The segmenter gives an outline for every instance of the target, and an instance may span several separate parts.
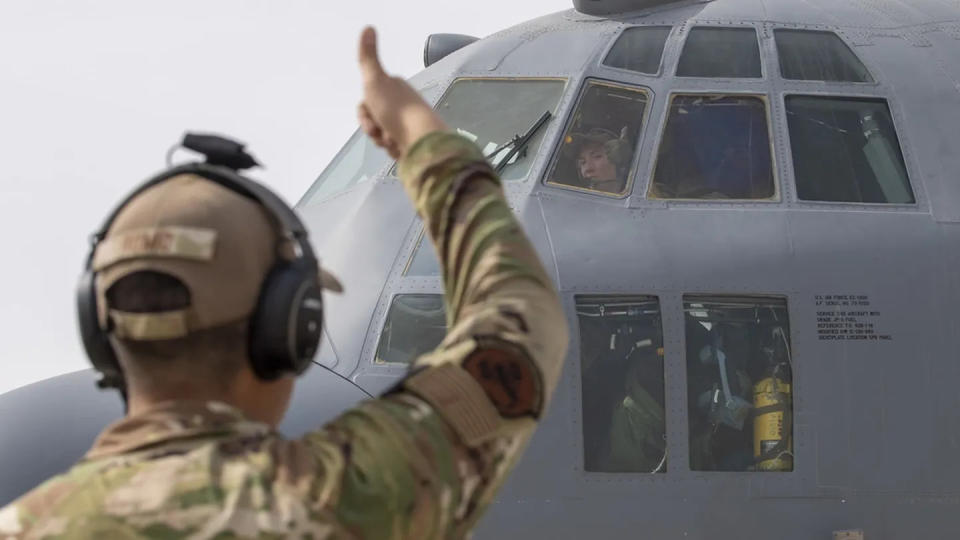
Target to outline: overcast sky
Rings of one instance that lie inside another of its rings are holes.
[[[3,0],[0,4],[0,245],[3,249],[0,357],[0,392],[87,366],[75,324],[74,288],[87,248],[87,239],[114,203],[139,181],[163,168],[165,151],[188,129],[221,132],[243,140],[266,168],[254,174],[294,203],[355,129],[355,111],[360,89],[355,60],[356,38],[363,25],[372,24],[380,30],[382,59],[390,72],[410,77],[422,68],[422,48],[427,34],[447,32],[484,36],[538,16],[572,7],[571,0],[407,0],[296,1],[176,0],[133,2],[126,0]]]

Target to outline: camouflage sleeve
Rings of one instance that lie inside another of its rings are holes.
[[[367,538],[458,538],[468,534],[523,450],[557,382],[569,337],[555,289],[507,204],[499,180],[475,145],[460,136],[437,132],[418,141],[400,162],[400,176],[435,246],[443,268],[449,332],[437,350],[418,359],[399,390],[351,410],[306,440],[320,454],[323,470],[339,478],[318,488],[317,496],[335,520],[350,533]]]

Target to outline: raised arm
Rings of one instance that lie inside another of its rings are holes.
[[[400,177],[436,248],[443,270],[449,332],[438,349],[416,360],[410,375],[394,390],[343,415],[309,440],[329,477],[317,491],[322,512],[330,511],[351,534],[373,538],[460,538],[472,528],[524,448],[556,385],[568,341],[566,323],[553,285],[506,202],[497,176],[472,142],[451,133],[420,96],[402,80],[387,76],[378,65],[374,33],[368,28],[361,39],[361,67],[364,73],[365,99],[360,110],[361,125],[372,139],[400,160]]]

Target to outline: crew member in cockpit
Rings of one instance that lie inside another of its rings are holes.
[[[609,193],[621,193],[625,190],[631,152],[631,148],[627,141],[624,127],[619,136],[611,131],[601,128],[593,128],[584,133],[573,133],[567,136],[564,151],[575,161],[579,180],[579,187]]]

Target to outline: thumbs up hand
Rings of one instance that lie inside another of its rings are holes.
[[[433,110],[410,85],[400,78],[388,75],[383,69],[378,58],[376,33],[372,27],[366,27],[361,34],[359,48],[359,64],[363,80],[364,96],[358,110],[358,117],[361,127],[374,143],[387,151],[393,159],[397,159],[403,155],[410,146],[423,136],[434,131],[447,129],[446,125]]]

